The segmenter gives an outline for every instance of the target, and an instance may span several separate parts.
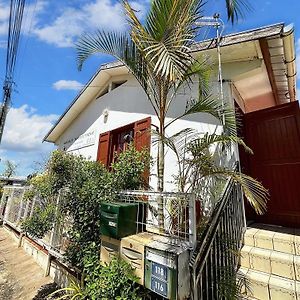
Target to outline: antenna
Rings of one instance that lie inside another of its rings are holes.
[[[216,43],[217,47],[218,65],[218,71],[219,91],[220,99],[222,104],[222,108],[224,108],[224,102],[223,81],[222,72],[221,53],[221,49],[220,44],[225,25],[221,18],[219,13],[215,13],[212,17],[203,17],[199,19],[201,20],[195,23],[198,26],[208,26],[215,27],[216,29]],[[225,118],[223,114],[223,126],[225,123]]]

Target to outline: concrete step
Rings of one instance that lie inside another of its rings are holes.
[[[300,256],[300,230],[295,229],[291,229],[278,226],[265,225],[261,224],[256,224],[251,227],[247,228],[244,237],[244,244],[248,246],[255,247],[271,250],[275,250],[277,251]]]
[[[250,286],[250,290],[244,290],[243,293],[244,293],[241,299],[249,299],[272,300],[300,300],[300,282],[293,280],[274,275],[271,275],[267,273],[249,269],[247,268],[240,268],[240,272],[242,272],[248,280]]]
[[[253,270],[271,274],[294,280],[300,281],[300,256],[295,255],[278,251],[255,247],[244,245],[241,251],[241,259],[240,263],[242,267]]]

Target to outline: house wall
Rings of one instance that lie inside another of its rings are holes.
[[[113,81],[127,80],[126,83],[104,95],[91,101],[89,105],[85,108],[65,131],[61,136],[57,142],[59,149],[64,149],[68,152],[83,156],[92,160],[96,160],[99,134],[115,129],[142,119],[151,116],[152,130],[159,124],[153,109],[148,101],[144,92],[132,75],[129,74],[124,76],[113,77]],[[167,135],[172,135],[185,128],[192,128],[196,130],[200,133],[213,132],[217,125],[216,120],[212,117],[206,114],[198,114],[175,121],[167,130]],[[186,88],[181,90],[176,97],[168,113],[167,122],[184,112],[187,102],[194,97],[196,98],[198,92],[197,83],[194,83],[190,89]],[[177,169],[175,155],[169,150],[167,150],[165,161],[165,190],[170,191],[174,190],[173,175],[177,174]],[[225,99],[231,99],[231,94],[229,84],[225,83],[224,85]],[[155,188],[157,179],[154,175],[150,175],[150,186]],[[151,155],[155,160],[157,153],[157,147],[151,144]],[[156,174],[156,164],[155,162],[150,174]],[[217,94],[218,89],[218,85],[215,84],[213,93]],[[106,119],[103,113],[107,109],[108,115]],[[74,139],[85,134],[85,136],[78,139],[74,143]]]

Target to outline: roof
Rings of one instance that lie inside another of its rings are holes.
[[[117,70],[123,69],[123,72],[128,72],[128,69],[120,62],[115,62],[103,64],[74,99],[43,139],[43,141],[54,142],[60,137],[63,132],[81,112],[84,107],[99,93],[100,89],[95,90],[95,86],[104,86],[105,82],[112,76],[118,72]],[[223,47],[246,42],[267,38],[279,36],[283,33],[284,27],[284,23],[280,23],[271,25],[227,35],[223,36],[221,40],[221,47]],[[216,43],[215,39],[211,39],[195,43],[195,44],[192,48],[192,52],[198,52],[216,48]]]

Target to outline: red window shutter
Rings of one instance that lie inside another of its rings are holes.
[[[149,118],[146,118],[136,122],[134,125],[134,138],[135,148],[139,151],[143,149],[144,148],[150,148],[151,132],[150,133],[151,125],[151,117],[147,117]]]
[[[106,166],[110,165],[109,164],[110,145],[110,137],[111,133],[109,132],[105,132],[107,133],[100,134],[99,139],[98,150],[97,157],[97,161],[103,162],[102,163]]]

